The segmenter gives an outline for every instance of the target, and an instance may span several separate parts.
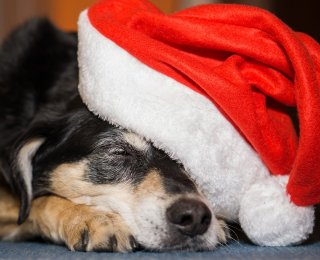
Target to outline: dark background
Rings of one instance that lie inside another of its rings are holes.
[[[269,10],[274,13],[295,30],[305,32],[311,35],[320,43],[320,25],[318,25],[318,18],[320,15],[320,1],[316,0],[254,0],[150,0],[166,13],[170,13],[192,5],[208,3],[238,3],[258,6]],[[93,4],[97,0],[0,0],[0,41],[4,38],[7,33],[20,23],[32,16],[47,16],[59,27],[66,30],[76,30],[76,22],[80,11]]]
[[[305,32],[312,36],[320,43],[320,27],[319,23],[320,11],[320,1],[316,0],[295,1],[285,0],[279,0],[275,2],[275,8],[274,13],[277,15],[285,22],[297,31]]]

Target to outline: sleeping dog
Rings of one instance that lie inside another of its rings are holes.
[[[225,242],[227,235],[223,221],[217,219],[203,196],[180,163],[171,159],[168,155],[154,147],[150,142],[130,131],[111,125],[92,114],[81,101],[77,88],[78,81],[77,52],[77,39],[76,34],[61,32],[44,19],[37,19],[31,21],[14,31],[2,45],[0,54],[0,239],[13,241],[41,237],[57,243],[63,243],[72,250],[91,251],[117,251],[128,252],[140,247],[151,250],[198,250],[213,249],[217,244]]]

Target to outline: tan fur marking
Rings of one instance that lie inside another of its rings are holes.
[[[165,191],[162,180],[160,174],[157,170],[153,170],[149,172],[145,178],[138,186],[135,191],[135,193],[139,196],[143,196],[147,195],[151,193],[155,193],[165,195]]]
[[[73,163],[67,163],[59,165],[58,167],[54,169],[51,175],[51,189],[56,193],[64,197],[69,198],[76,197],[80,193],[84,192],[90,196],[90,191],[84,190],[86,184],[84,180],[84,177],[86,169],[87,162],[88,161],[84,160],[79,162]]]
[[[17,198],[11,194],[7,188],[1,186],[0,191],[0,223],[5,222],[12,222],[10,221],[16,222],[18,213],[19,213],[19,203]]]
[[[14,231],[17,227],[17,219],[19,211],[19,203],[17,199],[10,193],[6,187],[1,186],[0,189],[0,238],[3,238]]]
[[[100,203],[99,205],[105,205],[107,208],[107,201],[103,204],[103,200],[110,200],[110,204],[115,204],[119,201],[124,201],[129,204],[131,200],[132,189],[133,189],[132,185],[126,183],[114,184],[94,184],[90,182],[85,180],[85,174],[87,162],[86,160],[80,162],[67,164],[63,164],[59,166],[52,172],[51,183],[51,188],[53,192],[80,204],[85,204],[94,206]]]

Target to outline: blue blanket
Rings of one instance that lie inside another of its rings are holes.
[[[36,242],[20,243],[0,242],[0,259],[21,259],[25,260],[30,259],[55,259],[77,259],[81,260],[96,259],[126,259],[130,260],[136,259],[140,260],[149,259],[163,259],[167,260],[174,259],[300,259],[320,259],[320,242],[318,242],[308,245],[288,247],[260,247],[245,243],[240,243],[234,242],[216,249],[215,251],[209,252],[177,253],[179,252],[163,253],[137,252],[128,254],[112,253],[98,253],[92,252],[88,253],[76,252],[71,252],[66,247]]]

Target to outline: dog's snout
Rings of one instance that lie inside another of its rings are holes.
[[[168,221],[173,224],[175,228],[185,235],[191,236],[192,237],[198,235],[204,234],[207,230],[210,225],[212,216],[209,209],[202,201],[194,199],[180,199],[174,203],[168,208],[166,213]]]

